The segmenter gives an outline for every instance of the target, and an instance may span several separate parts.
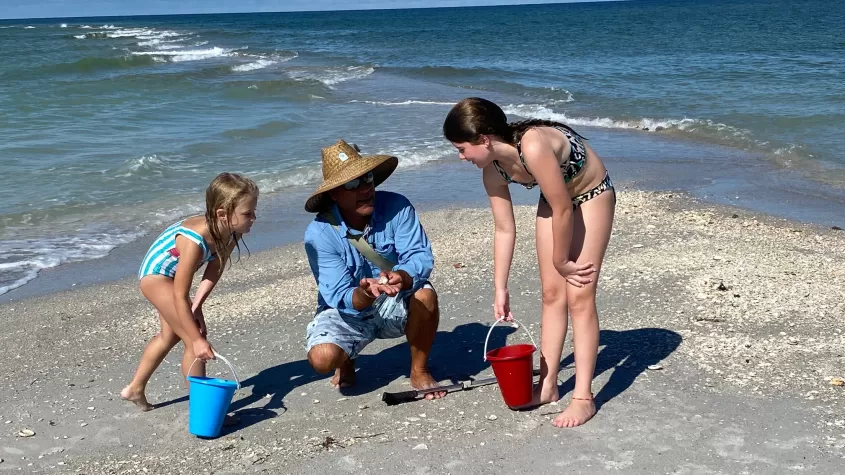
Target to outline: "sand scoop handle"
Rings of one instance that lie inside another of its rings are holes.
[[[234,367],[230,362],[230,361],[220,354],[215,350],[213,352],[216,358],[220,359],[222,361],[228,366],[231,371],[234,378],[237,384],[237,389],[241,389],[241,383],[239,378]],[[196,358],[189,367],[187,374],[190,375],[190,372],[193,366],[200,358]]]
[[[487,361],[487,349],[489,341],[490,336],[492,332],[496,325],[504,321],[505,317],[501,316],[493,325],[491,325],[485,340],[483,355],[484,361]],[[520,327],[524,329],[535,348],[538,348],[531,334],[524,325],[518,320],[514,318],[513,320],[518,323]]]

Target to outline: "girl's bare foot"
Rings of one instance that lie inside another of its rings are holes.
[[[136,390],[130,385],[123,389],[120,393],[121,398],[125,400],[129,401],[133,403],[140,409],[145,412],[153,409],[154,407],[147,401],[143,390]]]
[[[532,401],[529,403],[524,405],[510,407],[514,410],[523,410],[535,408],[542,405],[559,401],[559,393],[556,378],[550,382],[541,379],[541,382],[534,386]]]
[[[353,359],[348,359],[342,366],[337,368],[334,375],[331,380],[331,383],[333,387],[338,389],[352,387],[355,383],[355,363]]]
[[[556,427],[574,427],[582,425],[591,419],[596,413],[596,408],[592,397],[586,398],[582,398],[572,397],[569,406],[560,414],[555,418],[552,424]]]

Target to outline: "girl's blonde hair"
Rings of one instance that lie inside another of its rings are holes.
[[[250,179],[234,173],[221,173],[211,182],[206,191],[206,210],[205,217],[208,228],[215,246],[217,257],[220,263],[220,273],[222,273],[232,254],[229,245],[233,239],[238,250],[238,259],[240,255],[240,243],[243,243],[242,236],[237,233],[228,234],[226,230],[221,228],[217,215],[217,209],[224,209],[228,220],[231,220],[234,210],[243,200],[258,196],[259,190],[256,184]],[[244,247],[249,251],[244,242]]]

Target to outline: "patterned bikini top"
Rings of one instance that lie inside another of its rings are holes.
[[[582,141],[587,139],[574,131],[563,126],[554,126],[552,127],[562,132],[568,139],[571,145],[571,149],[570,156],[559,165],[563,173],[565,182],[568,183],[579,173],[584,166],[586,161],[586,149]],[[503,170],[498,162],[494,160],[492,163],[504,180],[509,183],[515,183],[530,189],[537,185],[536,179],[530,183],[519,182],[514,180]],[[521,140],[516,143],[516,146],[522,166],[529,175],[533,176],[526,166],[525,160],[521,148]]]

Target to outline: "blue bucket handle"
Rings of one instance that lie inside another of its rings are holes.
[[[221,360],[228,366],[232,373],[234,377],[237,384],[237,389],[241,389],[241,383],[235,369],[231,363],[225,357],[220,354],[215,350],[213,350],[215,357]],[[193,366],[200,358],[196,358],[189,367],[187,372],[190,376],[190,372]]]
[[[493,325],[491,325],[486,338],[484,346],[483,357],[484,361],[487,361],[487,349],[490,336],[495,326],[500,323],[504,321],[505,317],[501,316]],[[538,348],[531,334],[524,325],[518,320],[514,318],[513,320],[516,322],[516,327],[522,327],[528,335],[531,341],[535,348]]]

